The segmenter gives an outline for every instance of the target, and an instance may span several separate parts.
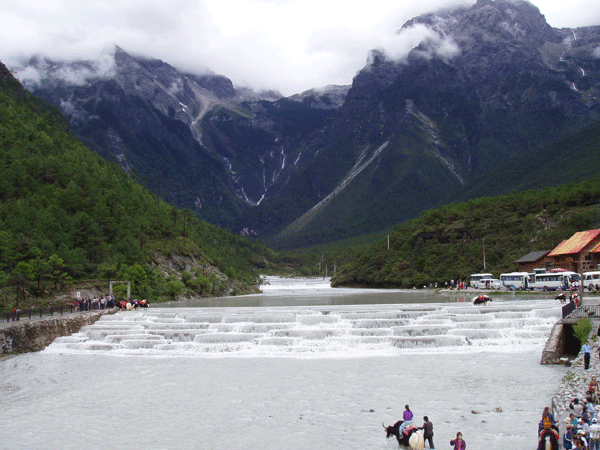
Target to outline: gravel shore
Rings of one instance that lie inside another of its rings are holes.
[[[567,370],[557,391],[552,399],[552,407],[561,432],[561,438],[565,428],[565,419],[567,419],[572,411],[569,406],[573,399],[577,398],[581,401],[585,400],[587,396],[586,391],[593,375],[600,380],[600,363],[598,351],[598,346],[599,342],[595,336],[590,336],[590,345],[592,349],[592,355],[589,369],[585,371],[583,357],[581,352],[571,362],[572,365]],[[594,326],[593,330],[597,329]]]

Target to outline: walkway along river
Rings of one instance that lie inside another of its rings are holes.
[[[54,341],[57,337],[70,335],[79,331],[83,326],[92,324],[105,314],[113,314],[118,310],[115,308],[111,310],[102,310],[79,312],[40,317],[36,316],[28,317],[23,315],[18,321],[0,322],[0,356],[41,350]]]

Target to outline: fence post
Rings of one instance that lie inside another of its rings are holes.
[[[7,312],[7,322],[10,322],[10,314],[11,313]]]
[[[40,308],[40,318],[42,318],[43,313],[43,309],[41,306]]]

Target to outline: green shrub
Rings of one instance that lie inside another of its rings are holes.
[[[584,318],[579,321],[573,326],[573,330],[574,334],[579,340],[582,346],[588,338],[592,328],[591,322],[589,318]]]

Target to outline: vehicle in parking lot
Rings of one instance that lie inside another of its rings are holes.
[[[487,289],[498,290],[501,288],[502,284],[500,280],[498,279],[491,279],[488,278],[480,280],[479,284],[479,288]]]

